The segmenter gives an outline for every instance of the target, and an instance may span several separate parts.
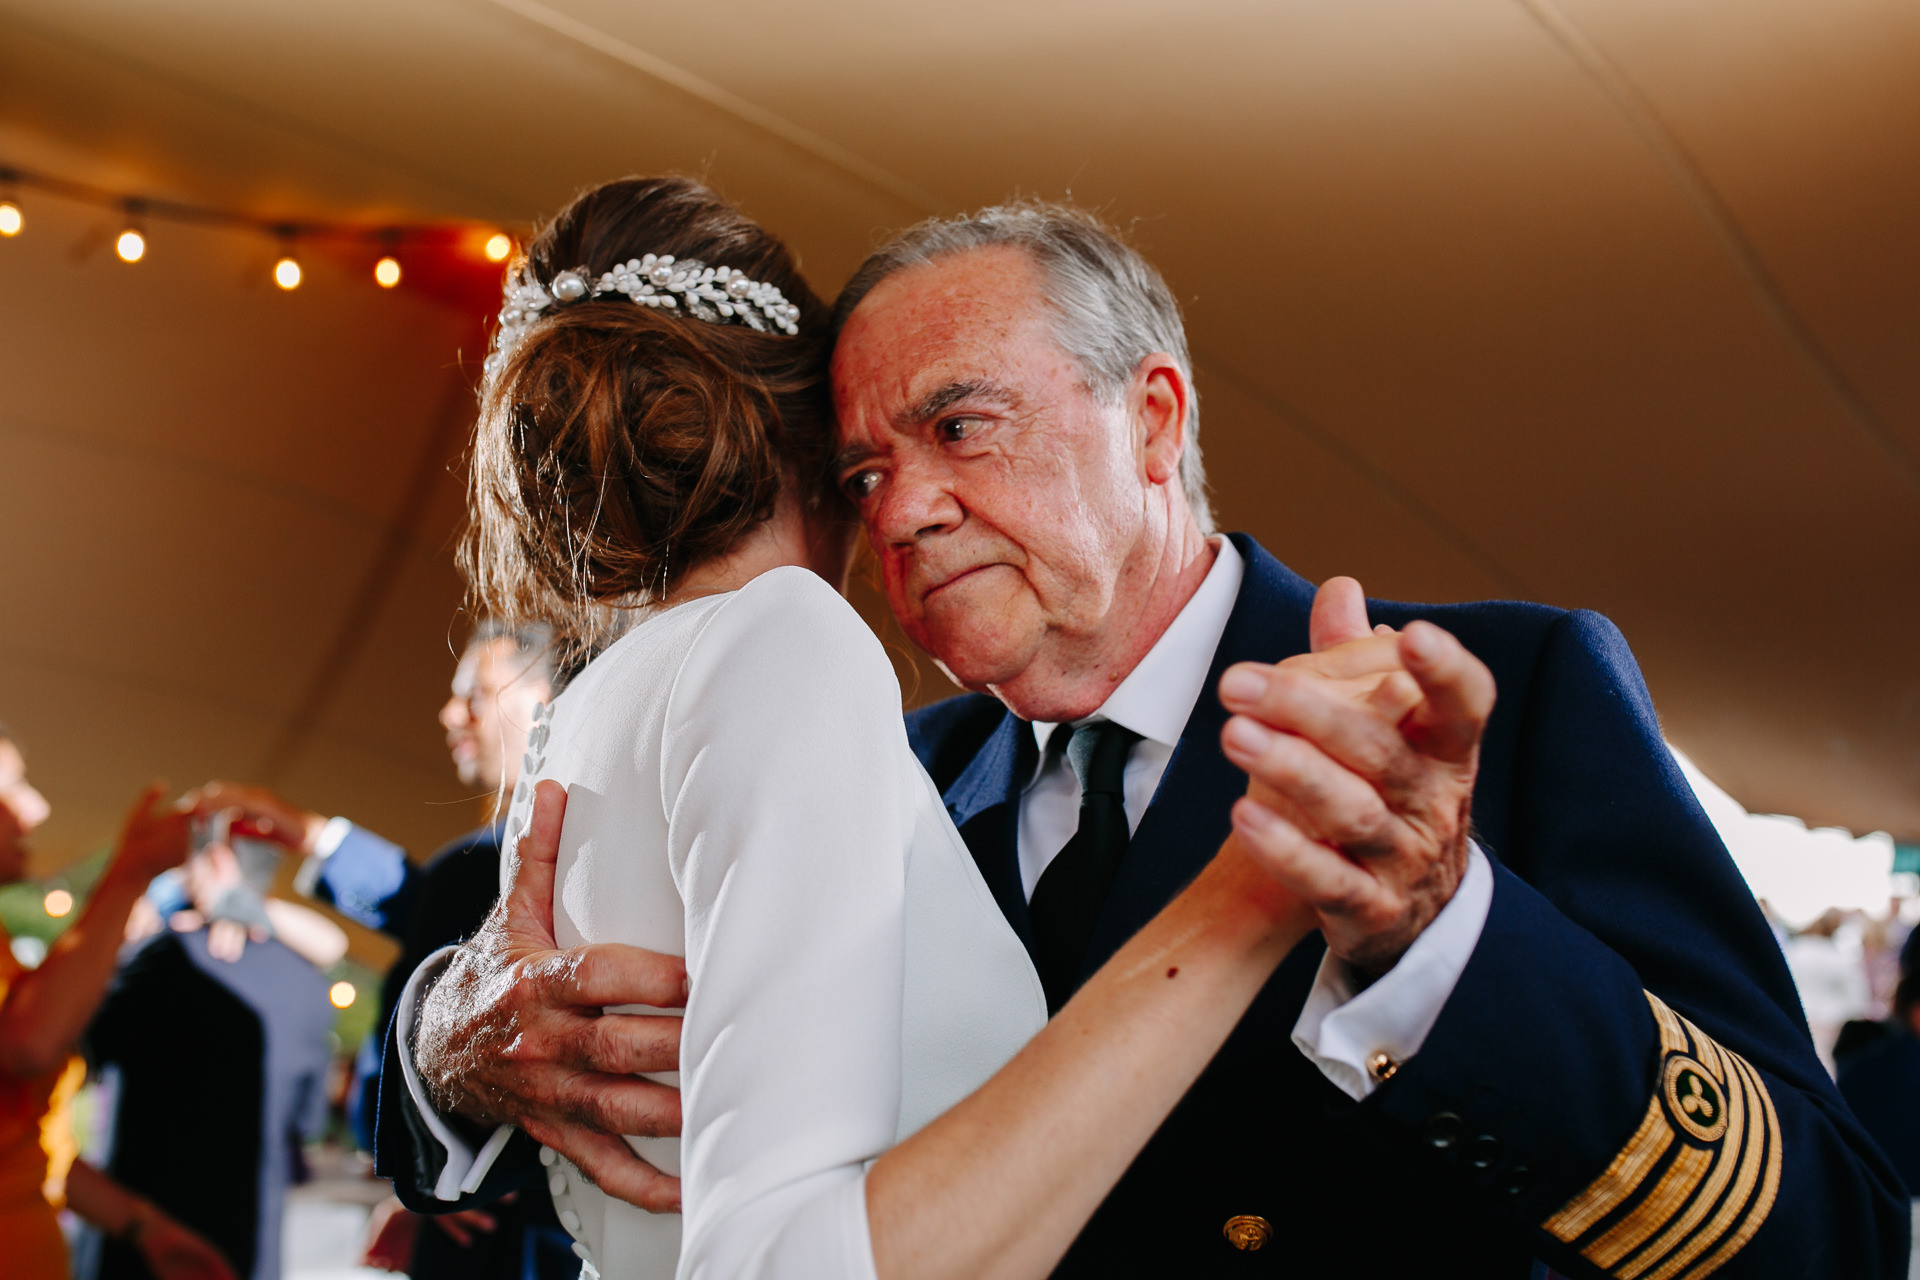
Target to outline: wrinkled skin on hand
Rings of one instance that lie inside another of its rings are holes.
[[[654,1212],[679,1210],[679,1182],[642,1161],[618,1135],[676,1136],[681,1122],[679,1091],[636,1074],[678,1070],[680,1017],[602,1012],[604,1006],[634,1004],[676,1009],[685,1003],[687,979],[682,959],[616,943],[559,949],[553,937],[552,908],[559,837],[566,797],[558,783],[540,782],[529,829],[510,852],[511,883],[482,930],[457,950],[422,1002],[414,1051],[416,1065],[438,1108],[488,1124],[511,1123],[566,1157],[607,1193]]]
[[[1391,968],[1451,899],[1465,873],[1478,747],[1496,693],[1490,671],[1446,631],[1418,621],[1401,633],[1367,626],[1363,595],[1353,579],[1331,579],[1316,597],[1311,627],[1313,652],[1273,665],[1241,663],[1222,676],[1220,694],[1232,716],[1221,737],[1226,755],[1250,774],[1249,793],[1232,812],[1237,833],[1270,873],[1313,905],[1329,949],[1355,967],[1378,974]]]

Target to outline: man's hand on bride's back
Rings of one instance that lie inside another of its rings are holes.
[[[506,855],[512,862],[512,882],[485,926],[457,952],[422,1002],[415,1053],[416,1066],[439,1107],[487,1124],[510,1123],[566,1157],[609,1194],[655,1212],[679,1210],[679,1181],[642,1161],[618,1135],[675,1136],[682,1125],[679,1091],[635,1074],[678,1070],[680,1017],[601,1013],[604,1006],[638,1004],[673,1009],[684,1005],[687,979],[682,959],[614,943],[558,949],[552,911],[559,837],[566,799],[562,786],[539,782],[529,829]]]

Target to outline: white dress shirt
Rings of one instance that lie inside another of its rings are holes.
[[[1377,1085],[1368,1065],[1382,1052],[1398,1065],[1417,1052],[1463,972],[1484,927],[1493,891],[1492,870],[1477,846],[1470,851],[1469,870],[1453,898],[1393,969],[1365,989],[1344,963],[1328,953],[1293,1033],[1294,1044],[1337,1086],[1359,1101]],[[1218,696],[1204,685],[1245,576],[1244,559],[1228,539],[1217,537],[1215,562],[1197,591],[1151,649],[1088,720],[1107,719],[1141,735],[1125,766],[1122,789],[1130,830],[1138,828],[1199,698]],[[1034,778],[1022,793],[1017,853],[1025,892],[1029,899],[1041,875],[1074,834],[1078,823],[1080,784],[1063,758],[1045,749],[1058,725],[1038,721],[1032,725],[1041,758]]]

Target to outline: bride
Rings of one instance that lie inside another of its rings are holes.
[[[1050,1020],[1035,968],[999,910],[904,735],[899,686],[880,644],[841,594],[857,525],[826,482],[834,435],[826,390],[827,312],[779,241],[691,180],[632,178],[583,193],[542,232],[513,276],[485,379],[463,561],[479,604],[496,617],[547,622],[592,659],[539,722],[507,823],[510,844],[566,790],[553,919],[561,946],[613,941],[686,956],[690,987],[681,1039],[684,1139],[629,1139],[644,1158],[682,1177],[684,1218],[651,1215],[606,1196],[550,1152],[549,1187],[587,1265],[605,1277],[1043,1277],[1226,1037],[1276,964],[1312,927],[1310,916],[1229,841],[1205,871]]]

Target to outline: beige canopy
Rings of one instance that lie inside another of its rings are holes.
[[[828,293],[887,229],[1020,193],[1072,198],[1128,226],[1187,304],[1217,511],[1308,576],[1355,573],[1375,595],[1440,601],[1499,595],[1605,610],[1636,646],[1672,738],[1748,809],[1920,836],[1920,10],[1907,0],[981,0],[970,3],[564,0],[0,0],[0,164],[269,219],[448,220],[521,231],[584,184],[630,172],[695,171],[791,239]],[[434,725],[461,627],[451,554],[484,302],[457,303],[420,263],[390,292],[372,283],[373,249],[308,244],[297,292],[271,285],[272,237],[150,218],[143,262],[114,258],[121,212],[20,186],[25,229],[0,245],[0,701],[56,811],[39,844],[49,868],[101,846],[144,779],[260,778],[426,850],[474,821]]]

